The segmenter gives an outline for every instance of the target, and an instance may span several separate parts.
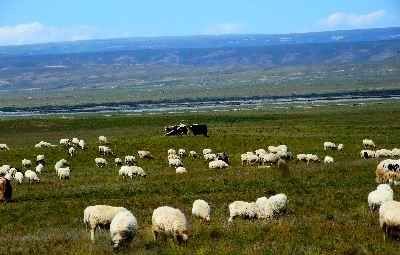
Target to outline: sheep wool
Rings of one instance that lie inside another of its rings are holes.
[[[138,231],[138,225],[137,221],[135,217],[129,210],[124,210],[117,213],[113,218],[110,224],[110,234],[112,242],[113,249],[118,249],[119,247],[128,245],[133,239],[136,235]]]
[[[257,216],[261,214],[260,213],[259,209],[256,203],[254,202],[236,201],[233,202],[228,205],[230,216],[227,222],[232,222],[235,217],[239,216],[243,218],[249,218],[247,219],[257,218]]]
[[[187,173],[187,172],[186,168],[182,167],[177,167],[176,170],[176,174],[180,174]]]
[[[204,160],[209,161],[215,160],[217,157],[217,155],[213,153],[209,153],[204,155]]]
[[[331,142],[324,142],[323,146],[324,148],[324,150],[332,149],[336,149],[337,147],[335,143]]]
[[[225,161],[221,160],[215,160],[210,162],[209,163],[209,168],[212,169],[221,169],[228,168],[229,166]]]
[[[192,151],[189,152],[190,157],[195,158],[198,156],[197,152],[192,150]]]
[[[107,160],[103,158],[95,158],[95,162],[96,166],[101,168],[107,165]]]
[[[375,148],[375,144],[373,140],[369,139],[363,139],[363,140],[362,142],[364,147],[366,148],[370,147]]]
[[[108,141],[107,137],[103,136],[99,136],[98,139],[99,143],[101,143],[106,144]]]
[[[14,175],[14,179],[20,184],[22,184],[24,176],[23,173],[19,172],[16,172]]]
[[[142,159],[153,159],[153,157],[150,151],[140,150],[137,153],[139,158]]]
[[[70,167],[61,168],[63,167],[59,168],[58,167],[57,174],[60,180],[65,180],[70,178]]]
[[[400,202],[394,201],[390,201],[383,203],[379,209],[379,217],[380,227],[383,229],[384,233],[392,237],[398,238],[400,235]]]
[[[189,237],[188,234],[188,226],[186,218],[184,214],[178,209],[167,206],[162,206],[154,210],[152,216],[152,229],[154,237],[154,240],[157,240],[160,234],[165,234],[163,235],[171,236],[179,243],[187,241]]]
[[[30,183],[35,182],[39,183],[40,181],[39,177],[37,175],[34,171],[30,170],[27,170],[24,175],[25,177],[29,182]]]
[[[0,144],[0,151],[3,150],[8,150],[6,151],[10,150],[8,146],[6,145],[8,144]]]
[[[334,161],[333,157],[329,156],[325,156],[324,161],[325,164],[329,164],[334,163]]]
[[[212,153],[212,149],[210,149],[206,148],[208,149],[203,149],[202,151],[203,155]]]
[[[211,209],[209,205],[206,201],[200,199],[193,201],[192,211],[192,215],[196,217],[198,217],[207,222],[211,221],[210,220]]]
[[[288,204],[288,200],[286,195],[282,193],[280,194],[274,195],[268,198],[269,202],[270,200],[271,205],[274,215],[279,215],[285,212],[286,209]]]
[[[380,184],[375,190],[369,193],[368,198],[368,205],[370,209],[370,210],[374,211],[378,210],[381,205],[386,202],[394,200],[393,199],[393,191],[390,186],[391,185],[385,184]]]
[[[38,164],[35,169],[35,173],[36,172],[40,174],[44,168],[45,167],[41,164]]]

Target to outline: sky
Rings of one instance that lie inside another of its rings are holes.
[[[33,0],[0,0],[0,45],[16,45],[36,43],[107,38],[132,37],[197,35],[208,34],[216,35],[227,34],[266,34],[303,33],[303,32],[400,26],[400,0],[248,0],[203,0],[199,1],[181,0]]]

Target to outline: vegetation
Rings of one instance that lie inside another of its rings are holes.
[[[39,184],[14,184],[14,198],[12,203],[0,205],[0,254],[111,254],[109,232],[100,233],[95,244],[91,243],[82,221],[83,210],[87,205],[106,204],[129,208],[139,220],[140,232],[128,250],[121,253],[138,254],[353,254],[364,251],[368,254],[398,254],[400,243],[390,240],[384,241],[382,232],[379,227],[377,214],[369,212],[367,202],[368,192],[375,189],[374,172],[377,162],[373,160],[360,160],[361,139],[368,137],[373,138],[379,147],[392,148],[400,145],[400,109],[398,103],[351,107],[339,107],[270,111],[254,111],[179,115],[91,117],[13,119],[0,121],[0,142],[9,144],[10,152],[0,152],[0,164],[20,165],[23,158],[34,159],[35,155],[45,153],[48,163]],[[329,153],[337,162],[331,166],[290,162],[290,176],[282,175],[276,167],[266,169],[240,166],[240,153],[274,144],[287,144],[294,153],[316,153],[321,157]],[[286,193],[290,199],[288,214],[273,221],[250,221],[238,219],[228,226],[228,204],[235,200],[252,201],[259,197],[281,192]],[[179,246],[171,241],[153,242],[151,232],[151,216],[153,209],[162,205],[171,205],[182,209],[190,220],[193,234],[186,246]],[[117,176],[118,169],[112,164],[113,158],[109,158],[109,165],[103,169],[96,168],[94,162],[97,152],[97,139],[98,135],[106,135],[110,140],[110,144],[118,156],[132,154],[141,149],[150,150],[156,159],[138,162],[149,175],[145,178],[123,180]],[[189,173],[177,176],[174,169],[167,167],[166,150],[172,147],[200,151],[204,148],[212,148],[217,151],[227,151],[233,160],[229,170],[210,170],[202,159],[183,161]],[[77,136],[86,139],[90,148],[70,159],[73,174],[69,181],[59,181],[53,168],[55,161],[68,157],[66,150],[59,147],[51,149],[33,149],[33,145],[41,140],[57,143],[60,138]],[[164,137],[161,130],[164,125],[178,122],[183,119],[188,122],[208,123],[211,137]],[[199,220],[191,218],[191,204],[198,197],[210,202],[213,211],[210,225],[202,225]],[[344,143],[344,152],[323,152],[322,143],[327,140]],[[399,188],[395,188],[395,199],[399,199]]]

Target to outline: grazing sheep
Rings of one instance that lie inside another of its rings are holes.
[[[8,173],[11,168],[11,166],[9,165],[2,165],[0,168],[0,175],[4,175]]]
[[[243,218],[251,219],[256,218],[260,214],[260,210],[258,206],[257,206],[255,202],[251,202],[239,201],[235,201],[231,203],[228,205],[230,216],[228,220],[228,222],[232,222],[235,217],[239,216]]]
[[[259,159],[257,155],[252,152],[246,152],[248,153],[241,154],[241,162],[242,166],[247,165],[253,165],[259,162]]]
[[[181,157],[185,157],[187,155],[186,150],[181,148],[181,149],[178,150],[178,155]]]
[[[324,142],[323,146],[325,151],[328,149],[333,149],[331,150],[335,149],[336,151],[337,147],[336,144],[332,142]]]
[[[392,157],[392,151],[387,149],[380,149],[375,151],[376,157],[380,158],[381,157]]]
[[[145,177],[146,175],[146,174],[142,168],[137,166],[121,166],[121,167],[119,171],[119,176],[122,176],[123,178],[128,177],[133,178],[133,176],[140,176]]]
[[[268,148],[267,148],[269,152],[274,153],[278,153],[280,151],[287,152],[288,150],[288,149],[287,145],[281,145],[277,146],[268,146]]]
[[[210,162],[209,163],[209,168],[212,169],[221,169],[228,168],[229,166],[225,161],[219,160],[215,160]]]
[[[4,150],[8,150],[6,151],[10,150],[8,146],[6,145],[8,144],[0,144],[0,151]]]
[[[60,139],[59,144],[65,146],[69,146],[71,143],[70,139],[65,138],[61,138],[63,139]]]
[[[94,206],[90,206],[86,208],[85,207],[83,221],[85,224],[90,230],[90,239],[95,242],[95,233],[96,229],[101,227],[104,228],[111,224],[112,219],[120,212],[125,211],[127,211],[127,209],[122,207],[116,207],[105,205],[96,205]]]
[[[210,149],[206,148],[208,149],[203,149],[202,151],[203,155],[212,153],[212,149]]]
[[[168,149],[167,154],[170,155],[176,155],[176,150],[174,149]]]
[[[37,175],[34,171],[30,170],[27,170],[24,175],[26,179],[27,179],[29,183],[35,182],[39,183],[40,181],[39,177]]]
[[[263,154],[260,154],[259,157],[259,161],[262,165],[267,164],[277,163],[280,158],[278,154],[278,153],[267,153]]]
[[[21,162],[23,167],[24,167],[28,168],[32,166],[32,164],[31,160],[25,159],[24,158]]]
[[[45,163],[45,156],[43,155],[37,155],[36,158],[36,163],[39,164],[43,165],[44,167]]]
[[[305,161],[306,163],[307,159],[307,155],[305,154],[297,154],[296,159],[299,161]]]
[[[43,148],[56,147],[56,146],[51,144],[51,143],[43,141],[38,142],[40,143],[35,144],[35,146],[33,147],[38,148]]]
[[[41,164],[38,164],[35,169],[35,173],[36,172],[40,174],[44,168],[45,167]]]
[[[366,159],[372,158],[376,158],[377,157],[375,151],[371,150],[361,150],[360,153],[361,158]]]
[[[80,141],[78,138],[74,137],[74,139],[73,137],[71,141],[73,145],[78,146],[79,145],[79,141]]]
[[[99,136],[98,139],[99,143],[102,144],[107,144],[108,142],[108,141],[107,137],[103,136]]]
[[[14,175],[14,179],[20,184],[22,184],[24,176],[23,173],[19,172],[16,172]]]
[[[344,145],[342,144],[338,144],[337,149],[338,151],[342,151],[344,149]]]
[[[393,191],[390,186],[391,185],[385,184],[381,184],[377,186],[376,190],[373,191],[369,193],[368,198],[368,205],[370,209],[370,210],[374,211],[378,210],[380,206],[384,203],[388,201],[392,201],[393,199]]]
[[[115,165],[118,166],[122,166],[123,164],[123,162],[121,158],[115,158],[114,161]]]
[[[68,150],[68,152],[71,158],[75,153],[75,148],[74,147],[70,147]]]
[[[151,151],[139,150],[137,153],[139,158],[142,159],[152,159],[154,158],[150,152]]]
[[[378,164],[378,165],[376,169],[376,182],[379,183],[390,183],[394,182],[396,185],[400,180],[400,160],[387,159],[382,161]]]
[[[95,158],[95,163],[97,167],[101,168],[107,165],[107,160],[103,158]]]
[[[63,167],[59,168],[58,167],[57,174],[60,180],[67,179],[71,178],[70,177],[70,167],[66,167],[62,168]]]
[[[210,217],[211,209],[209,205],[206,201],[199,199],[197,200],[195,200],[192,207],[192,215],[196,217],[198,217],[202,219],[202,221],[208,222],[210,221]]]
[[[308,166],[309,162],[320,162],[320,160],[318,156],[314,154],[306,154],[306,158],[307,164]]]
[[[187,173],[187,172],[186,168],[179,166],[181,167],[177,167],[176,170],[176,174],[178,174]]]
[[[215,160],[217,157],[217,155],[213,153],[209,153],[204,155],[204,160],[209,161]]]
[[[131,166],[135,165],[137,161],[136,160],[135,156],[131,155],[127,155],[126,157],[125,155],[125,165],[127,165]]]
[[[333,157],[329,156],[325,156],[324,161],[325,164],[329,164],[334,163],[334,161]]]
[[[178,158],[171,158],[173,159],[168,159],[168,163],[169,167],[178,167],[183,166],[183,165],[182,161]]]
[[[261,156],[259,155],[266,154],[267,154],[267,151],[264,149],[260,148],[261,149],[257,149],[255,152],[255,154],[259,157]]]
[[[220,152],[222,153],[217,153],[216,155],[216,159],[221,160],[227,163],[228,164],[230,163],[229,156],[227,152]]]
[[[370,139],[363,139],[363,140],[362,142],[364,147],[367,148],[374,148],[376,147],[374,141]]]
[[[78,145],[81,150],[85,150],[86,148],[86,144],[85,140],[81,139],[80,141],[79,139]]]
[[[392,157],[400,157],[400,149],[396,148],[393,148],[391,151]]]
[[[400,202],[394,201],[389,201],[382,204],[379,209],[379,217],[380,227],[383,229],[384,233],[393,238],[399,238],[400,236]]]
[[[57,161],[55,164],[54,168],[57,173],[58,171],[58,169],[64,167],[66,167],[68,165],[68,161],[64,159],[60,159],[62,160]]]
[[[113,249],[117,249],[123,246],[127,246],[134,238],[138,231],[138,224],[136,219],[134,215],[130,211],[126,210],[127,211],[121,211],[114,216],[110,224],[110,234],[112,242]]]
[[[189,152],[190,157],[195,158],[199,157],[198,156],[197,152],[192,150],[192,151]]]
[[[286,195],[282,193],[280,194],[274,195],[268,198],[268,199],[271,203],[272,208],[274,215],[279,215],[285,212],[288,204],[288,200]]]
[[[152,220],[152,229],[155,242],[160,235],[171,236],[179,243],[187,241],[189,237],[188,232],[188,226],[186,218],[184,214],[178,209],[173,208],[168,206],[159,207],[153,211]]]
[[[100,154],[105,156],[108,155],[112,155],[113,153],[111,149],[112,148],[110,148],[106,146],[98,146],[98,150]]]

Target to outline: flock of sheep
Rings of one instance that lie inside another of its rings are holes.
[[[390,184],[396,185],[400,183],[400,160],[386,159],[378,164],[376,171],[376,180],[379,184],[375,190],[368,194],[368,207],[373,211],[379,211],[379,222],[386,235],[397,235],[400,230],[400,202],[393,201],[393,191]],[[105,226],[109,226],[111,239],[114,249],[126,245],[133,240],[139,229],[138,220],[127,208],[104,205],[88,206],[84,211],[83,221],[90,230],[90,237],[94,242],[96,229]],[[251,219],[270,219],[275,218],[285,213],[288,205],[288,197],[282,193],[268,197],[261,197],[252,202],[242,201],[235,201],[229,204],[229,217],[228,222],[232,222],[235,217],[239,217]],[[153,210],[152,221],[152,230],[155,241],[161,236],[171,236],[179,243],[188,241],[189,231],[186,217],[181,210],[167,206],[163,206]],[[260,165],[258,167],[269,167],[274,164],[286,164],[286,160],[294,159],[293,153],[289,151],[287,144],[286,145],[270,146],[241,154],[240,158],[242,166]],[[39,176],[44,169],[46,164],[45,155],[37,155],[35,171],[30,170],[33,165],[31,160],[25,159],[21,161],[22,168],[27,170],[23,173],[7,164],[0,167],[0,175],[11,181],[22,183],[24,178],[30,183],[35,182],[40,182]],[[118,174],[124,178],[132,178],[136,176],[144,177],[146,174],[142,167],[137,166],[137,161],[135,155],[128,155],[123,159],[115,157],[114,164],[120,167]],[[168,166],[175,168],[177,174],[188,173],[183,163],[185,157],[200,158],[199,154],[193,150],[188,152],[183,148],[176,150],[171,148],[167,152]],[[227,152],[214,153],[212,149],[203,149],[202,154],[203,159],[207,162],[210,169],[222,169],[229,168],[230,160]],[[363,139],[363,149],[360,153],[362,158],[389,157],[395,156],[400,157],[399,149],[386,150],[391,153],[385,154],[370,149],[376,147],[371,139]],[[193,202],[192,215],[199,218],[204,222],[209,222],[211,218],[211,208],[206,201],[200,199]],[[84,150],[88,147],[83,139],[74,138],[70,139],[61,139],[59,143],[65,147],[70,157],[73,157],[77,149]],[[54,168],[60,180],[70,179],[71,170],[67,160],[61,159],[55,163]],[[102,156],[115,156],[110,147],[105,145],[109,142],[105,136],[99,136],[98,153]],[[319,156],[314,154],[297,154],[295,158],[299,161],[304,161],[308,164],[312,162],[320,162]],[[331,150],[343,151],[343,144],[336,144],[332,142],[323,142],[324,151]],[[154,158],[150,151],[137,151],[138,158],[150,160]],[[105,167],[108,163],[104,157],[98,157],[94,159],[95,165],[100,168]],[[35,148],[56,147],[50,143],[42,141],[35,145]],[[326,155],[323,161],[326,165],[334,163],[333,157]],[[0,150],[11,150],[6,144],[0,144]]]

